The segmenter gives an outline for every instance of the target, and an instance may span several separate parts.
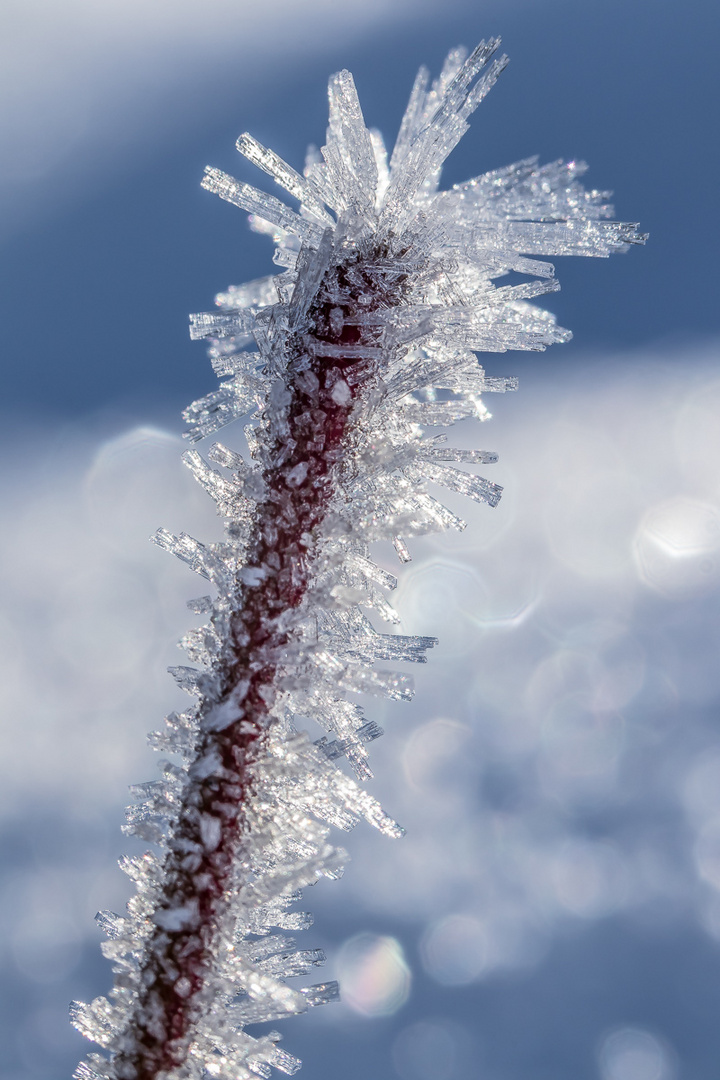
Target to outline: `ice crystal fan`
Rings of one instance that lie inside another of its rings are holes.
[[[72,1006],[74,1024],[106,1052],[90,1054],[74,1074],[81,1079],[148,1080],[210,1077],[230,1080],[297,1071],[300,1061],[280,1047],[278,1033],[254,1037],[246,1027],[296,1014],[336,998],[337,984],[302,980],[324,959],[318,950],[298,947],[291,935],[312,922],[297,906],[303,886],[340,874],[346,855],[330,838],[330,825],[349,830],[362,817],[391,837],[402,832],[358,782],[370,776],[366,745],[382,733],[357,704],[358,694],[410,698],[411,680],[382,666],[382,661],[422,661],[435,639],[377,631],[377,621],[399,622],[387,598],[396,581],[369,554],[372,541],[392,540],[401,562],[409,561],[408,540],[431,531],[464,528],[464,522],[436,497],[440,486],[495,507],[501,487],[457,463],[493,464],[494,452],[449,448],[443,429],[464,418],[487,419],[484,394],[515,389],[516,380],[486,375],[475,353],[541,349],[571,336],[531,300],[557,288],[552,265],[538,256],[611,254],[643,240],[634,225],[614,222],[604,194],[581,187],[582,164],[557,162],[539,167],[534,157],[440,191],[440,168],[507,62],[492,39],[469,54],[455,49],[432,86],[424,69],[418,73],[390,160],[380,134],[366,127],[351,74],[344,70],[330,78],[327,144],[309,155],[302,175],[246,133],[237,148],[299,203],[298,209],[210,167],[202,186],[251,215],[251,227],[273,236],[278,273],[219,294],[215,311],[191,316],[191,337],[206,340],[220,387],[186,409],[187,438],[195,443],[247,414],[248,459],[219,443],[183,458],[226,522],[225,540],[214,545],[160,529],[153,539],[209,582],[213,592],[188,605],[209,618],[181,642],[194,666],[172,668],[175,679],[196,701],[184,714],[171,714],[150,742],[175,758],[161,764],[162,779],[136,787],[126,830],[153,844],[154,851],[121,862],[137,888],[124,916],[103,912],[98,917],[109,938],[102,950],[114,963],[115,983],[109,998]],[[329,733],[313,742],[303,728],[309,717]]]

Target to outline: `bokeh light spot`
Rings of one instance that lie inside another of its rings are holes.
[[[451,792],[453,781],[456,777],[458,765],[457,758],[472,736],[467,726],[450,719],[436,719],[422,726],[412,733],[402,752],[403,771],[409,784],[420,790],[439,790],[446,799]]]
[[[603,1080],[669,1080],[673,1073],[672,1062],[668,1051],[655,1036],[641,1029],[626,1027],[612,1032],[603,1040],[599,1053],[600,1072]]]
[[[550,709],[543,726],[543,747],[541,770],[550,777],[560,778],[607,777],[613,773],[623,745],[624,725],[622,717],[616,713],[600,713],[588,708],[582,695],[569,695]]]
[[[710,503],[679,497],[656,505],[647,512],[636,535],[634,547],[639,576],[650,587],[666,596],[680,598],[693,596],[715,587],[720,580],[720,511]]]
[[[395,938],[375,935],[371,933],[362,933],[354,936],[344,943],[337,958],[342,998],[355,1012],[370,1017],[389,1016],[396,1012],[406,1001],[410,992],[411,976],[401,945]]]
[[[551,872],[556,897],[563,908],[571,914],[584,918],[596,918],[606,915],[621,905],[625,899],[627,892],[625,871],[615,846],[608,843],[594,843],[578,841],[565,843],[553,860]]]
[[[483,974],[487,966],[488,958],[487,934],[484,926],[477,918],[456,913],[431,924],[421,943],[421,954],[425,970],[438,982],[444,985],[463,985],[473,982]]]
[[[398,591],[396,604],[404,622],[413,633],[434,635],[439,637],[442,648],[459,655],[467,653],[477,640],[480,632],[473,621],[486,609],[487,591],[476,571],[467,564],[441,558],[431,558],[410,569],[403,577]]]
[[[394,1067],[401,1080],[451,1080],[457,1073],[459,1042],[464,1033],[463,1029],[440,1020],[425,1020],[410,1025],[401,1031],[393,1044],[392,1053]]]

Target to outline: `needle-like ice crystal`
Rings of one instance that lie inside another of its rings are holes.
[[[192,665],[171,669],[179,685],[196,699],[184,714],[171,714],[150,742],[183,763],[163,763],[161,780],[137,786],[126,830],[154,845],[155,851],[122,862],[137,888],[125,915],[99,914],[116,977],[110,997],[71,1007],[74,1024],[107,1053],[90,1055],[75,1073],[81,1079],[148,1080],[212,1077],[229,1080],[296,1072],[301,1062],[278,1046],[279,1034],[251,1037],[245,1026],[298,1014],[337,997],[336,983],[305,981],[324,960],[319,950],[299,948],[290,934],[311,925],[310,916],[296,909],[305,885],[341,874],[346,854],[329,839],[329,825],[348,830],[362,817],[390,837],[402,830],[337,762],[345,757],[359,781],[370,776],[366,745],[382,733],[354,700],[359,693],[409,699],[411,680],[382,664],[423,661],[435,639],[378,632],[367,613],[397,623],[387,596],[396,582],[368,553],[371,541],[392,539],[401,563],[410,560],[409,538],[465,524],[439,500],[442,487],[495,507],[502,488],[460,465],[493,464],[497,454],[449,448],[444,434],[431,431],[467,417],[488,419],[484,394],[515,389],[516,380],[486,376],[474,353],[541,349],[571,336],[531,300],[558,287],[546,254],[607,256],[644,240],[633,225],[614,222],[604,194],[581,187],[582,164],[538,165],[534,157],[440,192],[440,168],[506,63],[493,39],[470,53],[454,50],[435,83],[419,71],[390,161],[379,132],[367,129],[350,72],[330,78],[327,145],[308,157],[303,176],[246,133],[237,148],[300,204],[298,208],[208,167],[202,186],[250,214],[253,228],[273,235],[279,273],[220,294],[215,311],[191,316],[191,336],[207,340],[220,387],[186,409],[187,437],[193,444],[248,413],[249,460],[220,444],[184,459],[227,523],[224,543],[210,544],[159,529],[154,539],[211,584],[213,593],[189,605],[210,618],[182,640]],[[329,732],[314,743],[302,730],[307,717]]]

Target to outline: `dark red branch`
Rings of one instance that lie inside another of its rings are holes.
[[[270,448],[269,462],[264,471],[265,497],[258,506],[246,564],[260,569],[258,585],[244,587],[242,608],[231,618],[231,658],[219,672],[226,702],[238,684],[249,683],[242,705],[244,715],[221,731],[204,731],[199,741],[178,824],[165,859],[163,897],[141,975],[141,992],[115,1063],[118,1076],[126,1080],[151,1080],[185,1061],[195,1022],[207,1004],[202,998],[216,949],[216,931],[226,907],[250,789],[249,769],[267,729],[279,664],[276,658],[289,643],[288,631],[278,628],[277,618],[302,603],[311,581],[317,535],[334,491],[336,470],[344,456],[344,444],[355,399],[370,367],[366,361],[322,357],[322,344],[356,344],[362,340],[357,327],[339,326],[340,311],[346,318],[358,309],[353,305],[341,310],[328,301],[318,304],[313,314],[318,343],[308,365],[291,364],[290,400],[284,409],[288,427]],[[201,762],[216,759],[211,774],[205,777]],[[303,357],[299,342],[297,360]]]

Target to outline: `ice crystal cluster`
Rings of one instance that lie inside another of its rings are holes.
[[[507,62],[493,39],[468,54],[455,49],[434,83],[420,70],[390,159],[379,133],[366,127],[352,77],[346,70],[330,78],[327,145],[309,153],[303,176],[246,133],[237,148],[299,203],[299,209],[208,167],[202,186],[251,215],[251,227],[273,235],[280,272],[220,294],[215,311],[191,316],[191,336],[207,340],[220,387],[186,409],[187,438],[195,443],[247,414],[249,459],[219,443],[183,458],[226,522],[225,540],[214,545],[159,529],[154,539],[208,581],[214,592],[188,605],[208,621],[181,642],[192,664],[171,671],[196,702],[150,737],[153,745],[174,758],[161,764],[162,779],[136,787],[126,830],[154,845],[154,851],[122,861],[137,888],[125,915],[99,914],[116,977],[110,997],[72,1006],[75,1025],[107,1053],[90,1055],[75,1073],[80,1079],[148,1080],[210,1077],[227,1080],[296,1072],[301,1062],[279,1046],[279,1034],[251,1035],[246,1026],[281,1019],[335,999],[336,983],[298,981],[323,962],[320,950],[298,947],[291,935],[312,921],[296,908],[305,885],[340,875],[346,856],[329,838],[329,825],[349,830],[362,817],[393,838],[402,832],[358,782],[370,777],[366,745],[382,733],[355,700],[366,693],[407,700],[413,691],[407,675],[384,669],[383,662],[422,662],[435,639],[379,632],[370,617],[399,622],[387,598],[396,580],[370,557],[371,542],[391,539],[401,562],[409,561],[408,539],[431,531],[464,528],[464,522],[436,497],[440,486],[495,507],[501,487],[457,464],[493,464],[495,453],[451,449],[442,430],[464,418],[488,419],[484,394],[515,389],[516,380],[486,375],[475,353],[543,349],[570,336],[530,300],[557,287],[547,255],[605,256],[642,240],[632,225],[611,222],[604,194],[581,187],[577,162],[539,166],[533,158],[439,191],[440,168]],[[304,729],[309,718],[329,733],[313,742]],[[337,763],[345,758],[357,779]]]

